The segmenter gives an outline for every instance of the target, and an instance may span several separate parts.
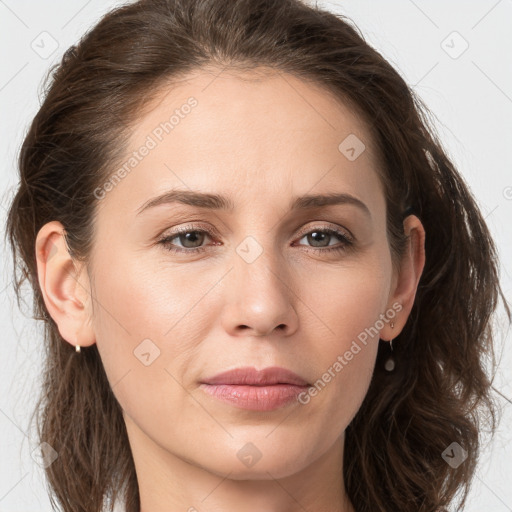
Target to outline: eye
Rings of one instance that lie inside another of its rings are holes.
[[[193,229],[189,227],[179,228],[168,236],[161,239],[158,243],[162,244],[168,251],[179,253],[193,253],[205,251],[207,247],[201,246],[205,239],[211,235],[209,231],[198,229]],[[177,247],[172,241],[176,239],[182,244],[182,247]]]
[[[175,253],[197,253],[207,250],[207,246],[202,245],[206,238],[213,237],[213,233],[208,230],[185,227],[176,229],[174,232],[158,241],[165,249]],[[340,230],[324,227],[319,227],[310,230],[302,234],[299,240],[306,239],[313,246],[307,250],[322,253],[334,251],[347,251],[354,243],[352,237]],[[334,238],[338,239],[341,243],[335,244],[332,248],[330,242]],[[181,247],[172,242],[176,239],[180,243]],[[213,245],[221,245],[217,243]]]
[[[353,238],[340,230],[324,227],[311,229],[303,235],[301,239],[307,239],[308,243],[312,243],[314,245],[310,250],[318,252],[345,251],[353,245]],[[332,248],[329,243],[333,238],[333,236],[341,240],[341,245],[334,245]]]

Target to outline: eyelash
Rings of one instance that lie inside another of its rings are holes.
[[[179,228],[170,234],[158,240],[158,243],[162,245],[166,250],[175,253],[198,253],[203,252],[209,248],[206,246],[186,249],[173,246],[170,241],[182,234],[191,233],[205,233],[213,238],[214,236],[213,232],[207,229],[198,229],[185,226],[186,227]],[[334,235],[338,237],[342,240],[342,245],[337,247],[319,248],[309,247],[308,251],[320,253],[345,252],[353,246],[354,240],[348,235],[343,232],[332,228],[322,227],[316,227],[301,234],[299,239],[301,239],[305,236],[314,232],[321,232],[330,235]]]

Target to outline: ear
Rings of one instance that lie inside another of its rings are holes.
[[[381,339],[386,340],[394,339],[401,331],[405,324],[413,306],[418,284],[425,264],[425,232],[421,222],[415,215],[409,215],[403,222],[404,228],[404,232],[408,237],[408,242],[403,256],[398,274],[394,276],[388,307],[388,311],[394,304],[399,303],[402,307],[396,314],[393,320],[395,328],[391,329],[390,322],[386,323],[380,334]]]
[[[38,280],[46,307],[48,312],[56,323],[61,337],[72,345],[89,346],[96,342],[91,324],[92,316],[92,304],[89,279],[84,264],[77,264],[70,256],[65,238],[65,230],[61,222],[53,221],[46,224],[39,230],[35,244]]]

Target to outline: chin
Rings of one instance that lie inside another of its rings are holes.
[[[234,457],[222,458],[220,457],[215,459],[217,463],[214,468],[209,469],[222,476],[229,474],[229,478],[235,480],[267,480],[272,477],[277,478],[285,478],[298,472],[301,468],[302,460],[300,453],[294,458],[289,450],[274,451],[270,457],[262,452],[259,459],[255,452],[253,460],[248,457],[240,450],[241,454],[235,452]],[[245,453],[250,453],[250,447]]]

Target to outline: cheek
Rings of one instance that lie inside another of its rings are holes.
[[[302,295],[311,313],[303,313],[311,317],[311,321],[306,321],[303,328],[306,332],[303,337],[312,341],[309,349],[311,365],[315,368],[314,373],[317,379],[307,395],[303,395],[303,402],[306,406],[311,405],[310,412],[312,418],[322,416],[336,426],[335,430],[341,431],[346,427],[358,410],[368,389],[374,368],[382,324],[381,315],[385,315],[389,289],[390,277],[383,261],[376,258],[366,265],[340,268],[328,275],[318,275],[303,282]]]
[[[104,335],[116,333],[116,336],[105,339],[105,343],[114,343],[119,339],[124,340],[124,351],[127,344],[133,349],[145,338],[154,338],[155,343],[160,344],[173,336],[173,332],[179,330],[181,322],[186,322],[186,317],[193,309],[194,305],[208,290],[207,282],[201,287],[201,280],[196,280],[186,265],[166,269],[164,263],[159,267],[152,262],[146,264],[142,256],[133,255],[110,261],[102,262],[100,272],[95,280],[95,294],[100,305],[97,315],[99,332]]]
[[[142,265],[134,259],[121,258],[113,262],[102,262],[101,271],[96,274],[94,290],[95,302],[94,325],[97,346],[110,383],[123,408],[130,408],[130,402],[141,404],[140,398],[150,393],[152,403],[166,403],[174,407],[170,401],[180,393],[167,393],[161,397],[157,395],[178,385],[171,375],[181,381],[181,375],[173,370],[183,361],[193,357],[197,332],[190,337],[185,336],[183,330],[189,321],[187,314],[191,314],[192,307],[200,292],[176,274],[168,275],[169,279],[162,279],[162,273]]]
[[[305,318],[301,320],[301,328],[308,329],[312,327],[319,328],[320,340],[326,339],[322,344],[323,348],[334,347],[338,349],[349,346],[351,340],[358,338],[363,342],[367,332],[368,342],[376,335],[373,329],[368,335],[368,329],[375,326],[381,314],[385,312],[390,289],[390,276],[386,261],[376,258],[368,258],[359,262],[352,261],[335,268],[328,269],[324,272],[319,271],[307,273],[302,279],[299,293],[301,299],[310,311]],[[315,339],[311,331],[307,339]],[[383,327],[378,323],[378,330]]]

